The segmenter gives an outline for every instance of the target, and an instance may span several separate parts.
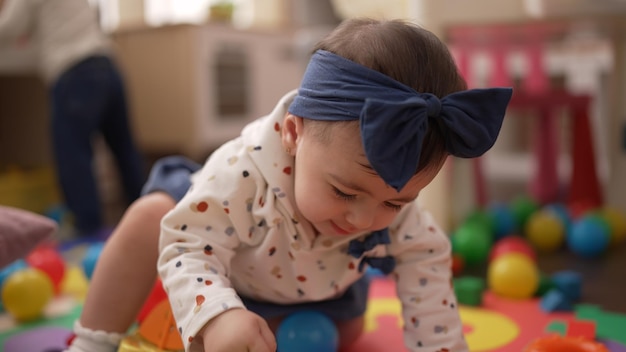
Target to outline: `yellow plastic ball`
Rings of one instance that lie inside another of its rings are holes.
[[[626,218],[623,213],[616,209],[611,207],[605,207],[599,211],[599,215],[609,224],[610,230],[610,244],[614,245],[622,243],[626,240]]]
[[[538,287],[540,280],[540,273],[536,265],[528,256],[518,253],[508,253],[495,258],[488,267],[487,278],[489,288],[496,294],[503,297],[518,299],[523,299],[532,297]]]
[[[85,300],[88,288],[88,280],[82,268],[75,266],[69,265],[66,270],[63,279],[60,284],[60,292],[65,295],[71,296],[82,302]]]
[[[565,238],[565,228],[561,221],[557,216],[550,212],[541,210],[532,214],[525,225],[525,233],[528,240],[536,249],[545,252],[552,252],[558,249],[564,244]]]
[[[50,278],[43,272],[37,269],[31,268],[26,268],[10,275],[5,281],[2,288],[2,300],[5,310],[18,321],[25,322],[35,320],[42,316],[45,308],[52,298],[54,294],[53,284]]]

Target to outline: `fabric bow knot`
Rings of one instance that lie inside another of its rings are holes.
[[[381,244],[387,244],[391,243],[387,227],[384,229],[373,232],[362,241],[357,240],[357,239],[350,241],[347,253],[356,258],[362,257],[364,253]],[[364,265],[367,264],[382,271],[383,273],[388,274],[392,272],[395,267],[395,260],[392,256],[378,257],[372,257],[364,256],[360,262],[358,268],[360,273],[363,269]]]
[[[397,190],[401,189],[416,172],[420,157],[422,146],[430,122],[439,123],[443,128],[447,151],[452,155],[465,158],[480,156],[490,149],[496,141],[501,125],[505,110],[511,95],[511,89],[475,89],[453,93],[441,99],[429,93],[414,93],[402,100],[382,100],[374,98],[366,98],[360,114],[361,135],[366,155],[373,168],[385,182]]]
[[[318,50],[311,58],[297,95],[289,108],[289,112],[297,116],[314,120],[335,121],[359,120],[362,140],[368,161],[385,182],[399,191],[416,172],[428,124],[434,122],[442,127],[447,150],[451,155],[467,158],[480,156],[492,147],[499,133],[506,109],[512,95],[512,88],[493,88],[464,90],[446,96],[441,99],[430,93],[417,91],[381,73],[324,50]]]
[[[371,250],[375,247],[380,244],[389,244],[390,240],[388,230],[387,228],[381,230],[373,232],[369,235],[362,241],[356,239],[349,242],[348,252],[352,257],[358,258],[362,256],[364,252]]]
[[[386,256],[384,257],[364,257],[359,264],[358,268],[359,272],[362,272],[365,264],[368,264],[370,267],[378,269],[384,274],[386,275],[390,274],[394,270],[396,263],[395,257],[390,256]]]

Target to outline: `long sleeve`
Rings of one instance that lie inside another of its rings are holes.
[[[209,320],[226,310],[244,306],[230,283],[231,260],[237,248],[243,245],[253,245],[257,239],[253,232],[254,227],[251,204],[247,199],[257,197],[257,178],[253,169],[241,172],[245,149],[235,145],[241,141],[236,140],[220,150],[216,151],[199,173],[194,175],[192,187],[185,196],[169,214],[162,220],[158,269],[169,297],[175,319],[187,350],[192,350],[192,339]]]
[[[0,8],[0,73],[18,74],[22,73],[27,74],[35,74],[39,73],[39,50],[38,43],[35,37],[35,21],[36,15],[39,11],[38,0],[3,0],[3,4]]]
[[[0,47],[5,48],[19,45],[19,41],[32,35],[34,20],[34,14],[38,11],[32,0],[5,0],[0,10]]]
[[[50,83],[54,82],[65,71],[74,64],[88,57],[96,55],[111,55],[108,38],[101,30],[96,10],[89,4],[88,0],[36,0],[41,1],[39,10],[36,18],[37,22],[37,32],[40,55],[41,72],[45,80]]]
[[[451,245],[446,235],[437,225],[429,213],[418,209],[417,204],[410,204],[398,218],[396,224],[390,228],[392,240],[389,250],[391,255],[396,256],[397,264],[394,274],[396,280],[397,292],[402,304],[402,313],[405,324],[404,337],[406,347],[411,351],[440,351],[461,352],[469,351],[463,335],[463,329],[451,280]]]

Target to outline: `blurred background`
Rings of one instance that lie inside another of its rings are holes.
[[[287,0],[92,0],[90,5],[97,9],[102,29],[112,41],[116,58],[125,79],[134,136],[148,168],[158,157],[180,153],[201,162],[220,144],[237,135],[244,124],[270,112],[280,97],[298,86],[313,44],[345,18],[363,16],[378,18],[402,18],[426,27],[447,43],[470,87],[515,86],[515,95],[497,145],[479,160],[450,159],[441,175],[421,194],[421,200],[448,231],[473,209],[494,202],[508,202],[521,195],[529,195],[541,203],[574,202],[592,207],[608,204],[626,213],[626,11],[626,0]],[[64,203],[55,180],[49,128],[49,110],[46,89],[38,76],[30,45],[0,47],[0,203],[47,213]],[[104,144],[96,141],[96,169],[108,223],[115,224],[124,209],[117,171]]]

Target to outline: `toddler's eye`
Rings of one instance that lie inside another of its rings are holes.
[[[333,190],[336,196],[339,198],[346,200],[352,200],[356,198],[356,195],[353,195],[347,194],[341,191],[335,187],[333,187]]]
[[[388,208],[394,211],[399,211],[401,210],[403,206],[398,204],[388,203],[390,202],[385,202],[384,205]]]

